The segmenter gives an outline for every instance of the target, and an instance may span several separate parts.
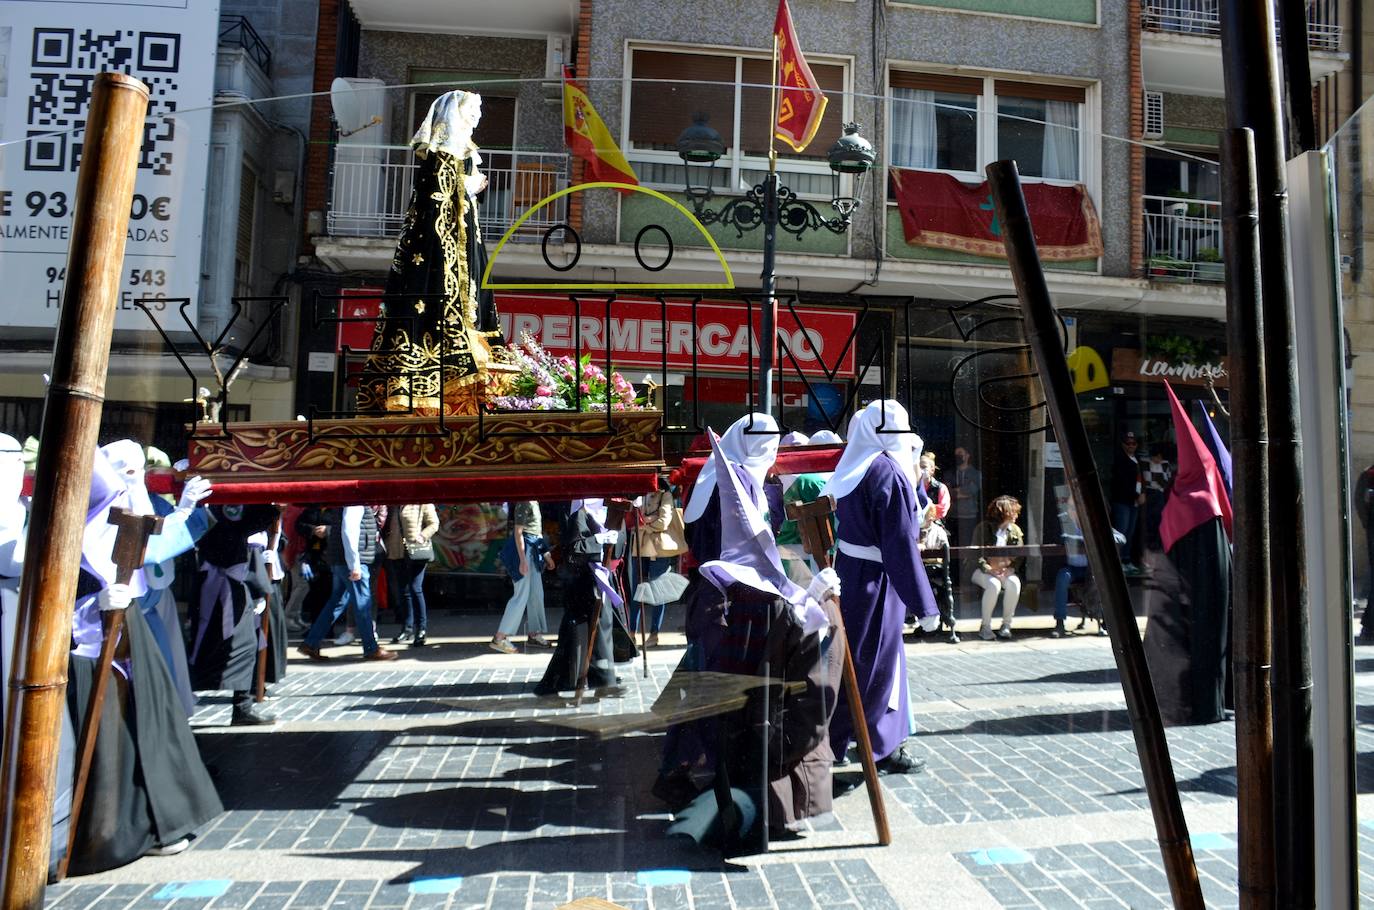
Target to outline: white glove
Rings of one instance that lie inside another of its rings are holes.
[[[840,598],[840,579],[832,567],[826,567],[820,571],[813,577],[807,590],[808,595],[819,603],[830,597]]]
[[[183,511],[190,511],[197,507],[199,503],[210,496],[212,492],[211,483],[198,475],[190,478],[186,481],[181,492],[177,508]]]
[[[934,614],[929,616],[921,617],[918,622],[921,629],[927,633],[932,633],[937,631],[940,626],[940,618],[938,614]]]
[[[112,584],[98,592],[98,604],[101,612],[126,610],[132,599],[131,587],[126,584]]]
[[[259,599],[254,606],[254,611],[255,615],[260,615],[264,613],[267,607],[267,603],[266,599]]]

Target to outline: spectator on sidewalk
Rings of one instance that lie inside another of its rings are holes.
[[[517,649],[509,640],[519,629],[523,618],[527,629],[527,643],[540,647],[552,647],[545,637],[548,630],[544,607],[543,570],[553,568],[553,560],[543,533],[541,511],[536,501],[521,501],[512,504],[508,525],[508,543],[502,553],[502,559],[514,583],[514,590],[507,604],[497,632],[489,644],[492,649],[509,654],[517,653]]]
[[[1011,639],[1011,626],[1021,591],[1021,580],[1017,574],[1024,560],[1020,557],[982,556],[971,574],[971,581],[983,589],[981,601],[982,619],[979,636],[983,640],[993,640],[992,617],[999,599],[1003,608],[1002,622],[995,637],[1005,640]],[[1013,497],[1004,495],[996,498],[988,507],[986,520],[978,525],[973,537],[973,545],[980,547],[1010,547],[1025,546],[1024,534],[1016,522],[1022,510],[1021,504]]]
[[[1132,548],[1139,521],[1140,510],[1145,501],[1143,472],[1136,456],[1138,441],[1134,431],[1128,429],[1123,434],[1114,459],[1110,483],[1110,495],[1113,526],[1125,536],[1126,542],[1121,548],[1123,569],[1127,575],[1137,575],[1141,572],[1132,560]]]
[[[1151,446],[1150,457],[1141,467],[1145,482],[1145,503],[1144,514],[1145,546],[1151,550],[1161,550],[1160,526],[1166,501],[1173,478],[1173,467],[1168,458],[1168,448],[1166,443],[1160,442]]]
[[[1088,578],[1089,565],[1085,547],[1085,538],[1080,526],[1075,502],[1069,497],[1064,512],[1059,513],[1059,520],[1066,553],[1066,565],[1060,568],[1056,578],[1054,613],[1055,626],[1050,635],[1051,639],[1067,637],[1066,623],[1069,591],[1072,585],[1081,583]],[[1113,529],[1115,543],[1120,546],[1126,542],[1124,535]],[[1102,619],[1099,614],[1099,634],[1106,634]]]
[[[326,552],[332,573],[333,587],[330,598],[313,623],[298,651],[313,660],[328,660],[318,649],[334,623],[349,607],[353,609],[363,646],[365,660],[385,661],[395,659],[395,653],[380,647],[376,639],[372,613],[370,578],[371,568],[377,556],[378,532],[375,512],[370,506],[361,505],[327,510],[323,525],[315,528],[314,533],[324,539]]]
[[[440,527],[437,511],[432,503],[391,506],[384,536],[387,558],[387,574],[393,582],[391,590],[395,599],[393,607],[402,623],[402,630],[391,640],[392,645],[411,640],[416,648],[425,646],[427,630],[427,607],[423,590],[424,577],[429,562],[433,557],[432,539]]]
[[[948,529],[952,537],[960,545],[969,545],[981,512],[982,477],[980,471],[972,465],[970,453],[961,445],[955,449],[956,468],[953,479],[946,479],[953,498],[953,504],[947,515]]]

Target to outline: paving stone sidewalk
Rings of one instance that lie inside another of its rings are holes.
[[[339,660],[324,668],[295,663],[270,705],[280,722],[271,730],[229,728],[227,699],[207,697],[192,721],[228,811],[200,832],[189,851],[49,887],[48,908],[166,908],[552,908],[581,897],[599,897],[636,910],[711,908],[1058,907],[1167,907],[1170,903],[1116,671],[1106,640],[1081,635],[1063,643],[1031,639],[1003,646],[910,644],[908,654],[920,745],[930,763],[926,774],[883,778],[897,843],[876,849],[863,789],[841,795],[835,812],[765,856],[730,859],[664,838],[669,815],[649,792],[663,742],[661,731],[600,740],[566,724],[570,717],[646,712],[668,680],[679,652],[654,651],[647,680],[638,664],[622,669],[624,691],[617,697],[590,697],[582,706],[529,694],[547,656],[503,657],[449,644],[386,666]],[[1234,726],[1223,724],[1169,730],[1169,742],[1192,835],[1209,906],[1236,905]],[[1360,648],[1358,743],[1361,791],[1374,791],[1374,685],[1374,649]],[[1374,829],[1361,827],[1362,888],[1374,908]],[[852,766],[836,776],[852,782]]]

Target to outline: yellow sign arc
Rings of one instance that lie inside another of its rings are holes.
[[[591,182],[568,187],[551,194],[532,206],[514,222],[501,238],[488,260],[482,278],[482,288],[492,290],[731,290],[735,288],[732,272],[718,245],[696,216],[678,201],[658,191],[641,186],[609,182]],[[630,283],[608,282],[491,282],[491,272],[503,248],[526,220],[545,206],[562,197],[578,191],[596,188],[609,188],[642,193],[672,205],[694,225],[717,258],[723,270],[724,281],[713,283],[656,283],[650,282]]]

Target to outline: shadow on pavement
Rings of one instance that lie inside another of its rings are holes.
[[[981,720],[975,721],[963,727],[919,731],[921,736],[956,735],[1030,736],[1129,731],[1131,727],[1128,711],[1121,709],[1112,709],[1042,715],[1032,715]]]

